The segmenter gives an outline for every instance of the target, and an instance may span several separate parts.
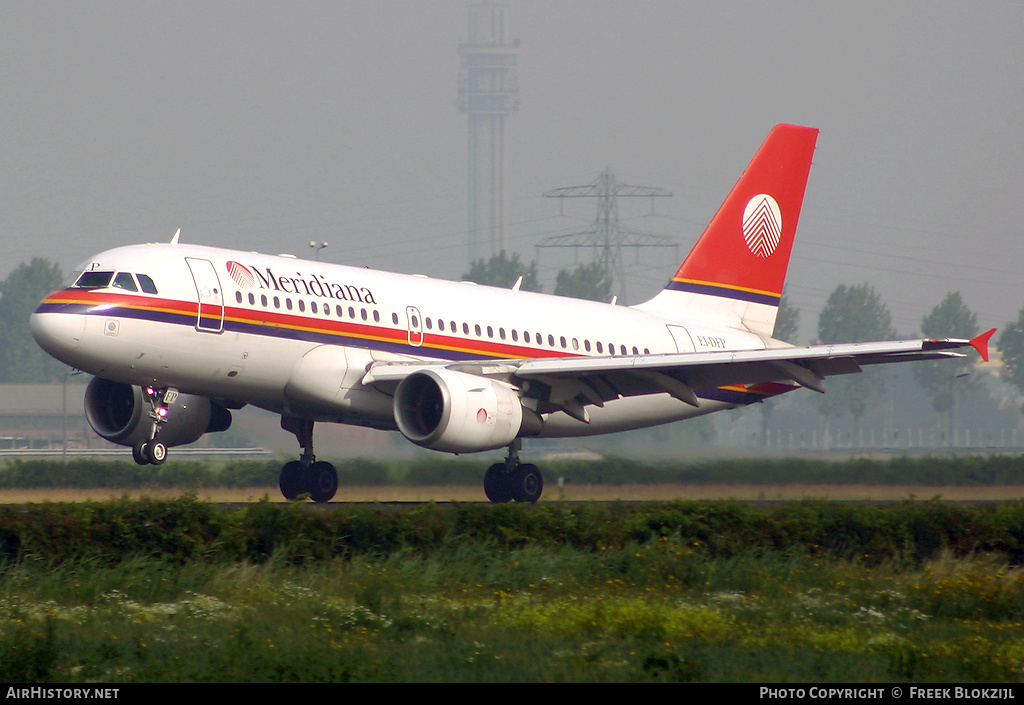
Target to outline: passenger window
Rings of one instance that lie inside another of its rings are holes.
[[[398,325],[399,319],[397,313],[393,313],[392,316],[392,321],[394,325]]]
[[[158,292],[157,288],[152,278],[145,274],[136,274],[140,286],[143,292],[150,294],[157,294]]]
[[[380,323],[380,316],[379,311],[375,310],[373,312],[373,316],[374,322]]]
[[[242,293],[240,291],[236,291],[235,294],[235,298],[237,303],[241,304],[243,299]]]
[[[120,272],[114,277],[113,287],[137,293],[138,289],[131,274],[127,272]]]

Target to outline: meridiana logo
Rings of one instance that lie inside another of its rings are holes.
[[[293,277],[276,274],[269,266],[262,269],[248,267],[236,261],[226,261],[226,268],[230,276],[237,286],[243,289],[257,289],[272,290],[288,294],[306,295],[346,301],[373,304],[377,303],[373,293],[368,287],[329,281],[323,274],[304,275],[297,271]]]
[[[765,194],[759,194],[750,199],[744,210],[742,228],[745,241],[750,251],[757,257],[764,258],[771,256],[777,247],[781,238],[782,230],[782,222],[781,211],[777,202],[772,196]]]
[[[240,287],[250,289],[255,285],[255,278],[250,270],[243,265],[235,261],[228,261],[226,266],[229,274],[235,283]]]

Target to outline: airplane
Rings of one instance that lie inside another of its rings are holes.
[[[523,439],[591,436],[665,424],[757,402],[803,387],[823,394],[825,377],[858,372],[867,365],[965,356],[961,350],[971,346],[986,360],[992,330],[971,339],[931,339],[795,346],[772,337],[818,133],[815,128],[780,123],[772,129],[697,242],[664,289],[642,304],[622,306],[510,289],[183,243],[178,230],[169,243],[130,245],[102,252],[78,267],[70,284],[46,296],[31,317],[32,336],[46,352],[69,366],[93,375],[85,394],[86,417],[97,435],[131,449],[136,463],[160,465],[171,448],[230,427],[231,411],[250,405],[281,415],[281,427],[295,435],[302,454],[281,468],[279,487],[285,498],[330,502],[339,487],[335,467],[315,457],[312,431],[318,421],[396,430],[421,447],[456,454],[508,448],[507,457],[486,470],[483,492],[492,503],[539,501],[544,479],[536,465],[519,460]]]

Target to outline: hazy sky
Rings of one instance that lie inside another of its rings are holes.
[[[636,0],[508,0],[510,35],[519,39],[520,111],[508,119],[506,164],[508,248],[531,260],[540,239],[588,226],[594,204],[567,204],[563,216],[545,190],[591,182],[606,166],[623,182],[671,190],[649,216],[649,204],[622,206],[628,226],[678,239],[682,258],[773,124],[792,121],[821,128],[787,290],[801,311],[801,339],[814,336],[819,307],[836,284],[872,283],[887,303],[901,332],[916,334],[921,318],[949,292],[959,290],[984,327],[1003,326],[1024,306],[1022,202],[1024,192],[1024,2],[699,2]],[[468,3],[462,0],[74,2],[4,0],[0,5],[0,277],[34,255],[56,260],[67,271],[91,254],[110,246],[169,239],[179,226],[186,241],[308,256],[310,239],[329,241],[323,259],[457,279],[466,269],[466,118],[455,109],[459,40],[467,37]],[[629,295],[634,300],[655,292],[679,264],[656,249],[641,254]],[[540,258],[546,279],[572,256],[547,251]]]

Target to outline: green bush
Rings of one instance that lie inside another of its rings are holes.
[[[949,486],[1019,485],[1021,458],[1010,455],[986,456],[903,456],[884,459],[854,458],[835,460],[799,458],[757,458],[691,461],[670,460],[648,461],[610,457],[594,460],[557,460],[539,463],[547,480],[553,484],[559,479],[575,484],[768,484],[861,484]],[[283,459],[192,460],[175,458],[161,466],[138,466],[129,460],[58,459],[34,460],[10,460],[0,464],[0,488],[143,488],[276,487]],[[472,457],[454,458],[441,454],[431,454],[409,461],[356,458],[335,460],[341,485],[480,485],[485,471],[495,458]]]
[[[533,546],[569,546],[585,552],[670,539],[708,556],[731,557],[753,550],[848,558],[875,565],[891,560],[918,564],[948,552],[956,556],[998,554],[1013,565],[1021,561],[1024,532],[1024,504],[966,505],[927,501],[878,506],[817,501],[792,502],[764,509],[737,502],[657,502],[637,504],[541,504],[537,505],[429,504],[403,510],[371,504],[340,508],[304,504],[254,503],[239,509],[223,508],[188,495],[173,501],[134,500],[0,507],[0,549],[7,558],[32,557],[57,562],[88,555],[113,562],[135,554],[177,561],[201,559],[262,561],[279,554],[299,563],[359,555],[389,555],[403,551],[434,550],[449,540],[468,541],[515,550]]]

